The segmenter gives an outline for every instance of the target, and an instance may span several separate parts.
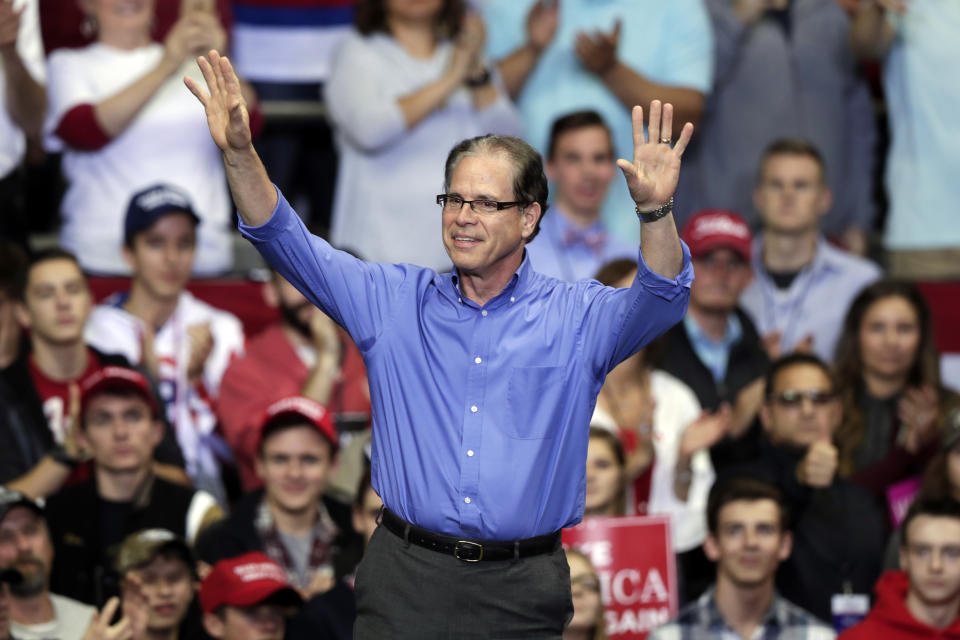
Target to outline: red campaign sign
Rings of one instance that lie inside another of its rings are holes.
[[[672,549],[669,516],[630,516],[619,517],[590,518],[573,528],[563,530],[562,539],[564,546],[575,548],[587,555],[596,569],[600,580],[606,619],[608,637],[623,640],[643,640],[649,631],[673,618],[678,610],[678,591],[675,557]]]

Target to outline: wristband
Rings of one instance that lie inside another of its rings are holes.
[[[673,212],[674,197],[672,195],[668,201],[656,209],[649,211],[640,211],[638,204],[636,207],[636,212],[638,217],[642,223],[649,223],[660,219]]]
[[[474,88],[478,88],[489,84],[491,80],[491,73],[488,67],[484,67],[481,73],[466,79],[465,84],[467,87]]]
[[[48,456],[56,462],[72,469],[74,469],[81,464],[82,460],[70,456],[63,445],[56,445],[46,453]]]

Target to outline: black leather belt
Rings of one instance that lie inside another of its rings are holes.
[[[467,562],[508,560],[557,551],[560,547],[560,531],[548,534],[514,541],[498,541],[467,539],[436,533],[407,522],[388,509],[383,508],[380,523],[390,532],[411,543],[440,553],[452,555],[458,559]]]

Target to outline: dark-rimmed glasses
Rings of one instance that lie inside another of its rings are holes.
[[[459,212],[464,204],[469,204],[473,211],[480,214],[492,214],[502,210],[516,206],[520,207],[525,206],[525,203],[519,202],[502,202],[486,199],[466,200],[460,196],[449,194],[441,194],[436,196],[436,202],[446,211],[452,212],[456,211]]]
[[[800,390],[787,390],[773,395],[773,399],[780,405],[785,408],[795,408],[800,407],[804,399],[810,400],[811,404],[817,407],[826,406],[836,398],[837,394],[831,391],[813,390],[802,391]]]

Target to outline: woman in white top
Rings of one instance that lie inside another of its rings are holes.
[[[440,212],[434,202],[443,182],[442,172],[448,151],[461,140],[487,133],[518,134],[521,124],[497,77],[484,66],[481,55],[486,32],[478,15],[466,14],[463,0],[359,0],[356,11],[355,31],[346,38],[337,56],[324,93],[329,115],[336,129],[340,160],[332,219],[332,242],[355,251],[368,260],[394,263],[407,262],[442,270],[451,268],[439,234]]]
[[[213,48],[223,50],[226,34],[213,13],[204,9],[186,11],[169,32],[163,45],[152,42],[150,32],[154,14],[154,0],[81,0],[81,6],[97,30],[97,41],[81,49],[60,49],[51,54],[48,63],[49,106],[46,127],[48,149],[63,152],[63,171],[69,185],[61,206],[62,219],[61,244],[75,253],[85,270],[110,275],[129,272],[121,256],[124,217],[131,195],[151,184],[170,183],[187,191],[200,219],[195,273],[209,275],[228,270],[232,263],[232,247],[229,232],[231,210],[219,151],[208,135],[205,116],[181,80],[187,74],[200,83],[204,82],[192,58]]]

